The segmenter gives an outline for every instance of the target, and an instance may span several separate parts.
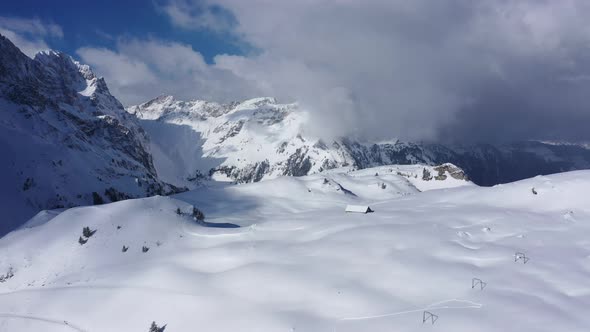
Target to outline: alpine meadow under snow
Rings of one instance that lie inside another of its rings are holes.
[[[407,331],[587,331],[590,319],[585,310],[590,302],[590,243],[587,237],[590,212],[585,195],[590,185],[590,171],[576,171],[487,188],[451,178],[425,181],[412,169],[392,166],[353,172],[346,170],[296,178],[288,177],[237,186],[223,183],[169,197],[158,196],[90,207],[73,208],[56,215],[40,214],[27,226],[0,239],[1,271],[12,275],[0,284],[0,331],[146,331],[153,320],[168,331]],[[343,212],[347,204],[369,205],[375,213],[363,214]],[[210,228],[192,218],[193,205],[203,211],[209,224]],[[84,226],[96,232],[80,245]],[[438,317],[434,324],[422,321],[425,311]],[[485,282],[485,288],[474,282],[473,277]],[[525,263],[516,253],[523,253],[527,259]],[[418,192],[431,186],[434,190]]]
[[[509,53],[502,40],[482,38],[504,21],[492,6],[471,7],[460,1],[449,7],[420,1],[420,15],[444,9],[416,20],[412,6],[388,7],[395,14],[374,15],[372,4],[336,7],[313,5],[314,20],[308,20],[305,2],[291,2],[293,15],[269,3],[249,21],[251,6],[230,0],[217,7],[214,0],[194,10],[191,0],[150,2],[157,15],[171,18],[174,28],[184,29],[198,21],[202,30],[220,16],[228,20],[203,41],[227,38],[234,47],[262,39],[247,55],[218,54],[210,60],[183,43],[159,41],[157,32],[146,41],[114,36],[93,26],[106,47],[82,47],[74,53],[96,65],[97,72],[63,52],[47,50],[32,54],[45,41],[36,37],[66,38],[59,24],[0,16],[0,308],[0,331],[278,332],[441,331],[466,332],[590,332],[590,232],[590,143],[543,140],[547,138],[587,137],[578,129],[560,135],[561,127],[585,116],[576,113],[583,106],[575,61],[567,61],[578,35],[559,44],[560,29],[548,23],[542,31],[531,28],[545,17],[545,11],[527,17],[532,33],[549,32],[561,51]],[[450,29],[479,28],[474,34],[441,40],[428,36],[430,29],[446,23],[436,22],[401,39],[404,52],[376,53],[394,64],[386,69],[362,46],[352,58],[339,49],[354,44],[326,43],[324,28],[371,43],[388,43],[390,30],[380,38],[366,38],[373,25],[354,31],[358,37],[335,25],[315,26],[324,10],[361,28],[366,20],[403,34],[405,29],[448,12],[465,16],[466,23]],[[441,132],[450,135],[472,121],[473,114],[484,114],[493,125],[479,119],[469,131],[485,129],[482,137],[499,129],[495,112],[513,114],[505,136],[516,138],[488,143],[442,137],[421,142],[404,141],[395,132],[422,131],[411,123],[432,126],[434,121],[458,120]],[[446,110],[437,85],[469,95],[469,107],[479,108],[482,100],[495,99],[479,113]],[[552,132],[535,136],[508,132],[531,114],[541,114],[529,128],[551,128],[553,103],[564,115]],[[560,73],[567,66],[568,76],[553,85],[542,80],[527,92],[520,88],[538,78],[527,73],[528,63],[547,64],[546,71]],[[298,42],[284,49],[301,27],[288,20],[299,17],[306,30],[319,32],[301,51]],[[186,98],[186,90],[201,98],[211,91],[237,89],[230,102]],[[302,92],[294,101],[243,94],[250,91]],[[286,39],[273,41],[265,24],[276,20],[290,22],[288,28],[271,32]],[[423,67],[424,55],[450,41],[438,61]],[[455,66],[457,47],[476,48],[458,57],[478,63]],[[393,73],[417,70],[419,75],[401,85]],[[344,117],[359,109],[352,124],[318,113],[327,112]],[[555,102],[542,104],[547,87],[555,87]],[[154,88],[182,93],[180,97],[150,94]],[[526,62],[527,66],[509,74],[498,60],[505,60],[508,70]],[[376,136],[357,133],[373,122]],[[268,18],[261,30],[252,30],[264,13]],[[523,96],[504,95],[505,84]],[[102,14],[98,11],[81,17],[89,21]],[[509,41],[520,44],[527,39],[519,35]],[[560,59],[558,69],[548,65],[555,57]],[[293,70],[284,70],[300,55]],[[340,105],[324,111],[318,105]],[[137,22],[147,14],[137,10]],[[120,103],[132,97],[134,106]]]

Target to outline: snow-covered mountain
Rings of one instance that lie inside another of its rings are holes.
[[[238,103],[223,104],[201,101],[182,102],[167,95],[137,106],[126,109],[138,117],[151,138],[156,167],[166,181],[180,185],[185,178],[196,178],[200,175],[210,175],[216,180],[228,180],[240,183],[257,181],[285,175],[292,176],[300,176],[336,167],[349,166],[352,159],[347,150],[337,145],[328,147],[319,139],[304,138],[302,134],[306,119],[306,113],[298,112],[296,104],[278,104],[273,98],[257,98]],[[178,178],[167,177],[163,170],[177,168],[172,174]]]
[[[272,98],[260,98],[226,104],[197,100],[185,102],[169,96],[162,96],[140,105],[129,107],[127,111],[136,115],[151,138],[156,170],[170,183],[191,186],[190,182],[197,180],[202,176],[211,175],[214,179],[234,181],[239,183],[252,182],[284,175],[300,176],[338,167],[348,167],[356,169],[393,164],[423,164],[434,165],[452,163],[462,168],[475,183],[485,185],[509,182],[537,175],[580,169],[590,168],[590,150],[586,146],[544,143],[532,141],[496,146],[486,144],[455,146],[433,143],[388,142],[382,143],[367,143],[348,138],[326,142],[305,132],[305,125],[309,118],[296,104],[281,104]]]
[[[185,102],[166,96],[126,109],[109,92],[104,80],[63,53],[46,51],[31,59],[0,35],[0,210],[0,331],[144,331],[166,325],[166,331],[338,331],[415,331],[433,328],[443,331],[588,331],[590,230],[587,192],[590,187],[590,171],[579,171],[538,177],[494,187],[478,187],[540,174],[590,167],[590,151],[587,146],[549,142],[527,142],[504,145],[447,146],[442,144],[395,142],[367,143],[348,138],[325,141],[305,131],[311,118],[295,104],[281,104],[269,97],[224,104],[196,100]],[[26,220],[25,224],[3,237],[4,233]],[[180,186],[196,189],[179,193]]]
[[[59,214],[41,213],[25,227],[0,238],[0,331],[147,331],[153,320],[168,331],[261,331],[411,332],[428,330],[465,332],[492,331],[587,332],[590,325],[589,254],[590,208],[587,203],[590,171],[580,171],[539,177],[495,187],[479,187],[458,179],[422,181],[423,168],[416,166],[393,166],[353,171],[342,169],[304,177],[285,177],[236,186],[217,182],[174,196],[136,199],[93,207],[71,208]],[[369,205],[375,213],[344,213],[346,204]],[[206,214],[203,222],[191,218],[195,206]],[[436,315],[437,320],[423,322],[426,313]]]
[[[185,102],[166,95],[125,110],[120,102],[111,95],[104,80],[98,77],[86,66],[59,52],[49,51],[38,53],[33,60],[22,53],[7,39],[0,36],[0,155],[7,157],[0,165],[1,194],[0,206],[4,211],[4,220],[0,225],[0,235],[20,224],[42,209],[53,209],[106,202],[132,197],[141,197],[178,191],[178,187],[196,187],[204,178],[241,183],[255,182],[283,176],[301,176],[344,167],[353,170],[391,164],[411,164],[442,165],[443,171],[435,170],[431,177],[443,177],[445,172],[459,178],[468,177],[478,184],[487,185],[511,181],[537,175],[590,167],[590,150],[587,146],[534,142],[528,142],[502,146],[483,145],[467,146],[447,146],[442,144],[401,142],[369,143],[347,138],[326,141],[305,131],[310,117],[295,104],[281,104],[272,98],[260,98],[225,104],[197,100]]]
[[[148,138],[134,117],[125,112],[120,102],[111,95],[104,80],[96,76],[88,66],[79,63],[63,53],[51,51],[41,52],[32,59],[26,56],[6,38],[0,35],[0,154],[2,158],[0,165],[0,208],[3,212],[0,234],[25,221],[41,209],[51,209],[113,201],[124,198],[160,194],[174,189],[158,180],[148,147]]]

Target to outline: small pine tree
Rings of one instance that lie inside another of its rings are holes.
[[[158,332],[159,328],[156,324],[155,321],[153,321],[149,330],[149,332]]]
[[[142,248],[142,252],[145,253],[149,251],[149,247],[143,246]]]
[[[423,171],[422,178],[424,181],[428,181],[432,180],[433,177],[432,176],[430,172],[430,171],[425,168],[423,168]]]
[[[84,237],[80,236],[78,241],[80,245],[85,245],[83,244],[87,243],[88,240],[83,238]]]
[[[166,327],[166,325],[164,325],[161,327],[160,327],[153,321],[148,332],[164,332]]]
[[[84,227],[83,230],[83,236],[87,238],[89,238],[95,234],[97,230],[95,230],[91,231],[89,227]]]
[[[99,205],[104,204],[104,200],[102,198],[97,192],[93,192],[92,194],[93,200],[93,204],[95,205]]]
[[[193,212],[192,214],[194,218],[198,221],[203,221],[205,220],[205,216],[203,212],[198,209],[194,207],[193,208]]]
[[[123,245],[122,250],[122,252],[127,252],[129,248],[128,246]]]

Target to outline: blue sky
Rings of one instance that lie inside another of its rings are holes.
[[[52,49],[64,52],[82,63],[90,65],[96,74],[105,78],[112,94],[126,105],[141,103],[161,95],[172,95],[181,99],[203,99],[223,102],[244,99],[262,94],[253,84],[217,62],[226,59],[225,64],[250,56],[255,56],[259,50],[236,32],[237,20],[231,11],[213,1],[171,0],[126,0],[80,1],[62,0],[50,1],[20,0],[10,2],[0,7],[0,33],[6,36],[26,54],[32,58],[39,50]]]
[[[45,40],[49,46],[73,55],[79,48],[88,46],[113,47],[117,38],[154,38],[164,40],[172,40],[190,45],[201,53],[207,62],[211,63],[213,57],[218,54],[243,54],[245,50],[245,44],[234,37],[230,33],[206,29],[194,30],[181,29],[174,25],[166,14],[161,9],[158,2],[147,0],[107,0],[95,1],[61,0],[50,1],[44,0],[17,0],[4,2],[0,8],[0,16],[27,18],[36,18],[44,22],[50,22],[61,26],[63,30],[63,38],[51,37]]]

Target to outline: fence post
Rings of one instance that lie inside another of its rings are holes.
[[[426,321],[430,320],[432,324],[434,324],[438,318],[438,315],[436,315],[428,311],[424,311],[423,314],[423,325]]]
[[[478,286],[479,286],[481,291],[482,290],[487,286],[487,283],[482,281],[481,279],[477,278],[472,278],[472,289],[473,289]]]

